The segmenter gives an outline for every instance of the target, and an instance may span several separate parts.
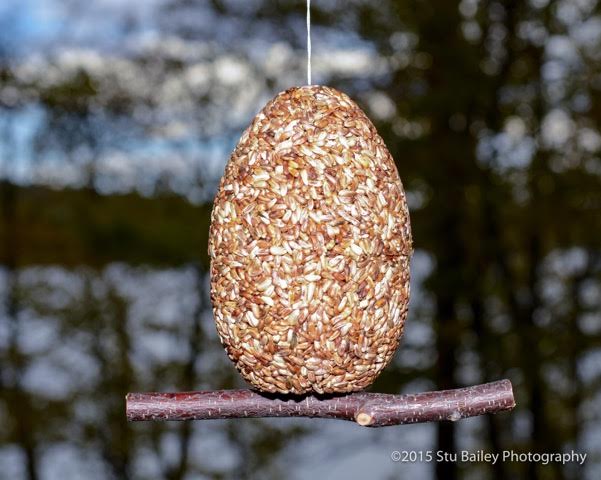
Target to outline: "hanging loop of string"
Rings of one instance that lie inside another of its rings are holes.
[[[310,14],[311,0],[307,0],[306,20],[307,34],[307,85],[311,85],[312,81],[311,80],[311,21]]]

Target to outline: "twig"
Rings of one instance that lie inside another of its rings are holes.
[[[455,421],[463,418],[512,409],[515,405],[511,383],[508,379],[495,382],[453,390],[398,395],[360,392],[337,396],[327,395],[294,397],[259,393],[249,390],[232,390],[168,393],[131,393],[126,396],[126,407],[127,419],[131,421],[156,420],[189,420],[270,417],[316,417],[356,421],[359,425],[373,427],[448,420]]]

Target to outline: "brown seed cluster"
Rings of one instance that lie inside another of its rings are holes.
[[[409,216],[403,189],[393,160],[370,120],[348,96],[329,87],[311,86],[288,89],[270,101],[246,129],[229,161],[213,207],[209,247],[211,262],[211,294],[218,333],[228,354],[245,379],[262,391],[301,394],[357,391],[368,387],[392,358],[402,334],[409,298],[409,261],[412,250]]]

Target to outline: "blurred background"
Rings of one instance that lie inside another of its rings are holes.
[[[230,152],[255,113],[278,91],[305,82],[305,5],[303,0],[2,0],[0,10],[0,479],[263,479],[278,478],[599,479],[601,471],[601,3],[594,0],[390,0],[313,0],[313,83],[333,85],[351,95],[372,118],[398,164],[411,209],[415,251],[412,266],[412,302],[404,340],[394,360],[371,390],[383,392],[412,392],[468,385],[507,377],[513,381],[518,405],[514,412],[460,421],[369,430],[346,422],[288,419],[126,424],[123,399],[127,391],[210,389],[244,387],[217,340],[208,298],[207,239],[211,201]],[[589,453],[585,465],[509,463],[401,464],[390,461],[391,451],[422,449]]]

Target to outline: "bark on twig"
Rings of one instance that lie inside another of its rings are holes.
[[[363,426],[375,427],[413,423],[440,421],[455,421],[463,418],[509,410],[515,406],[512,388],[509,379],[459,389],[400,395],[360,392],[343,395],[295,396],[264,394],[248,390],[232,390],[168,393],[131,393],[126,396],[126,407],[127,419],[131,421],[156,420],[189,420],[270,417],[308,417],[338,419],[354,421]]]

